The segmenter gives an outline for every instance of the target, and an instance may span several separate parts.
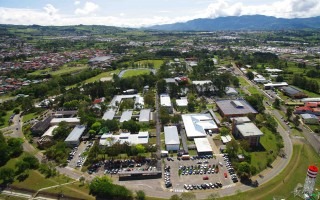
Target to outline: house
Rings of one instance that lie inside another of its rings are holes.
[[[188,105],[188,101],[187,97],[181,97],[180,99],[176,99],[176,103],[178,107],[187,107]]]
[[[122,122],[131,120],[131,119],[133,112],[132,110],[127,110],[123,112],[120,119],[120,123],[122,123]]]
[[[198,154],[199,155],[212,155],[212,153],[213,151],[211,146],[208,140],[208,138],[194,138],[194,140]]]
[[[290,97],[293,98],[299,99],[308,97],[304,92],[292,86],[284,86],[286,87],[282,87],[281,90],[285,95]]]
[[[213,120],[210,114],[183,114],[182,117],[183,123],[185,128],[186,134],[188,138],[193,138],[206,137],[208,132],[218,132],[218,127],[214,121]]]
[[[139,118],[139,122],[149,122],[150,120],[150,116],[151,110],[149,109],[143,109],[141,110],[140,111]]]
[[[104,114],[102,118],[104,120],[112,120],[114,117],[116,113],[116,111],[112,109],[108,109],[110,110],[107,110]]]
[[[80,143],[80,139],[86,128],[86,126],[84,125],[76,125],[74,128],[65,140],[64,142],[69,146],[78,146]]]
[[[50,125],[57,125],[61,122],[64,121],[70,125],[79,125],[80,123],[80,118],[54,118],[50,121]]]
[[[161,94],[160,97],[160,105],[163,107],[167,108],[169,113],[172,113],[173,112],[170,96],[167,94]]]
[[[176,126],[165,126],[164,128],[165,140],[166,150],[169,151],[178,151],[180,148],[180,142],[178,134],[178,131]]]
[[[48,117],[42,121],[37,122],[33,127],[32,125],[31,131],[33,135],[40,135],[44,133],[50,126],[50,123],[53,118],[51,115],[50,117]]]
[[[231,87],[226,87],[225,91],[226,93],[226,95],[231,96],[237,96],[238,94],[237,90]]]
[[[260,130],[254,123],[250,122],[245,122],[236,118],[233,119],[232,128],[232,134],[237,138],[247,140],[249,144],[251,147],[255,147],[259,146],[260,142],[260,137],[264,135],[263,134]]]
[[[235,100],[220,100],[216,101],[217,107],[219,112],[222,117],[229,117],[227,118],[236,117],[245,116],[249,114],[250,113],[257,114],[258,112],[253,108],[251,106],[248,102],[242,99],[239,99]]]
[[[307,124],[319,124],[319,119],[316,115],[312,114],[301,114],[301,116],[303,120],[304,123]]]

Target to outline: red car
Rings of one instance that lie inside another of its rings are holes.
[[[227,173],[225,171],[224,176],[226,179],[227,177]]]
[[[204,176],[203,179],[204,180],[209,180],[209,177],[208,176]]]

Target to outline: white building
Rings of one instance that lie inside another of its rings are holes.
[[[164,128],[165,140],[166,150],[169,151],[176,151],[180,149],[180,139],[179,141],[178,131],[176,126],[165,126]]]
[[[172,114],[172,106],[170,96],[167,94],[161,94],[160,97],[160,104],[161,106],[167,108],[170,114],[171,112]]]
[[[122,144],[126,142],[127,142],[130,144],[147,144],[149,139],[149,133],[147,132],[139,132],[138,134],[122,133],[118,135],[108,134],[103,134],[100,139],[99,144],[101,146],[112,146],[114,143],[119,142]]]
[[[319,118],[315,115],[314,114],[310,114],[306,113],[307,114],[301,114],[301,116],[305,124],[319,124]]]
[[[78,118],[53,118],[50,122],[51,125],[57,125],[61,122],[64,121],[69,124],[72,125],[76,125],[80,124],[80,119]]]
[[[187,97],[181,97],[181,99],[176,99],[176,103],[178,107],[187,107],[188,106],[188,102]]]
[[[218,127],[214,121],[213,120],[210,114],[185,114],[181,116],[184,124],[186,133],[188,138],[195,138],[202,137],[206,137],[207,133],[207,131],[211,130],[212,132],[216,132],[218,131]]]
[[[197,149],[198,155],[211,154],[212,154],[212,148],[208,140],[208,138],[194,138],[194,141]]]

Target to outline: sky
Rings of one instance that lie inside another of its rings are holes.
[[[80,24],[89,25],[104,25],[126,27],[143,27],[160,24],[168,24],[178,22],[185,22],[189,20],[200,18],[213,18],[229,16],[254,15],[258,14],[283,18],[302,18],[320,16],[320,0],[0,0],[0,24],[9,24],[30,25],[34,24],[43,25],[76,25]]]

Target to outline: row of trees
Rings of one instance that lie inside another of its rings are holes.
[[[23,141],[21,138],[12,138],[6,139],[3,135],[1,131],[0,133],[0,166],[3,166],[10,158],[14,158],[20,156],[23,151],[23,145],[22,147]]]
[[[310,92],[319,93],[319,84],[316,80],[308,79],[307,78],[302,76],[299,74],[294,74],[293,78],[292,79],[292,84],[300,88],[310,91]]]

